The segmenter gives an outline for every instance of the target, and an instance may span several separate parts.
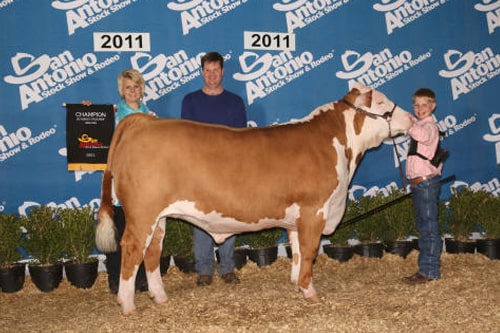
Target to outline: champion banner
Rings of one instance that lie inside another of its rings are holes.
[[[113,105],[95,105],[87,106],[80,104],[67,104],[66,135],[68,170],[104,170],[106,166],[107,156],[114,128],[114,109]]]
[[[453,175],[457,178],[442,185],[441,199],[446,200],[454,190],[464,187],[483,189],[495,195],[500,194],[500,115],[498,98],[500,87],[500,0],[49,0],[0,0],[0,156],[0,212],[23,214],[37,204],[72,208],[84,206],[99,207],[102,171],[96,169],[105,162],[96,160],[107,140],[99,134],[76,128],[77,124],[95,127],[82,119],[69,127],[72,137],[66,142],[66,113],[60,111],[63,102],[89,100],[94,104],[116,104],[121,99],[117,89],[117,76],[125,69],[134,68],[141,72],[145,80],[144,103],[161,118],[180,118],[182,98],[188,93],[201,88],[200,57],[208,51],[217,51],[224,56],[224,88],[242,96],[247,112],[248,126],[259,127],[285,123],[303,118],[318,106],[341,99],[355,81],[377,89],[405,110],[412,112],[412,94],[420,87],[431,88],[437,95],[437,106],[434,116],[440,129],[446,135],[441,145],[451,153],[444,165],[443,178]],[[366,153],[349,187],[349,199],[388,193],[394,188],[402,186],[398,168],[398,159],[405,166],[410,140],[406,135],[395,138],[396,149],[391,140]]]

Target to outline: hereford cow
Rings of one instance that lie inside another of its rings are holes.
[[[139,264],[144,260],[150,295],[157,304],[167,301],[159,268],[159,262],[165,229],[165,217],[181,218],[205,230],[219,243],[234,234],[274,227],[287,229],[293,253],[291,279],[307,299],[318,300],[312,281],[312,262],[317,252],[321,236],[333,232],[343,216],[349,183],[365,151],[381,144],[385,138],[405,132],[411,125],[411,116],[377,91],[357,84],[342,100],[323,105],[298,122],[268,127],[238,129],[183,120],[159,119],[140,114],[133,114],[123,119],[114,133],[103,178],[101,205],[99,210],[96,243],[98,248],[106,252],[116,250],[112,210],[112,188],[123,207],[126,218],[126,228],[121,242],[122,256],[118,300],[125,315],[134,311],[134,283]]]

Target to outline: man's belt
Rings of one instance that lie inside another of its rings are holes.
[[[439,175],[435,174],[432,174],[432,175],[417,177],[410,180],[410,185],[413,189],[417,185],[424,181],[429,180]]]

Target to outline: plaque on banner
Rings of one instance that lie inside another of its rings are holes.
[[[106,166],[108,152],[113,134],[115,121],[114,118],[114,108],[112,104],[86,106],[81,104],[66,104],[67,113],[66,128],[66,138],[68,169],[69,171],[86,170],[104,170]]]

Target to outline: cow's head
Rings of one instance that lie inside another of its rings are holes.
[[[409,129],[412,124],[412,118],[410,114],[398,106],[384,95],[380,92],[371,88],[367,87],[360,83],[356,83],[348,94],[344,97],[343,101],[356,111],[355,124],[356,131],[359,135],[362,129],[377,135],[378,139],[383,139],[405,133]]]

